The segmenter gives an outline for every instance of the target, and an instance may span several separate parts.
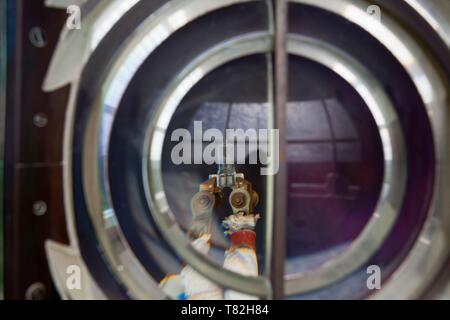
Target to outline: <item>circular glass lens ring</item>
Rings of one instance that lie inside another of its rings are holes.
[[[366,102],[374,117],[379,128],[384,150],[385,166],[385,175],[381,197],[374,215],[362,232],[349,248],[336,258],[317,270],[303,274],[293,276],[287,279],[286,290],[288,295],[311,290],[328,285],[349,274],[369,259],[371,255],[375,252],[390,230],[400,209],[405,182],[406,174],[404,169],[405,157],[402,133],[398,124],[398,119],[390,102],[377,83],[364,68],[347,55],[332,47],[314,40],[300,37],[291,37],[288,46],[290,53],[303,56],[325,65],[343,76],[358,92]],[[259,52],[252,51],[258,46],[249,39],[242,39],[243,49],[239,49],[236,42],[227,52],[228,56],[219,55],[211,57],[207,60],[201,57],[180,76],[180,80],[168,92],[158,108],[159,112],[149,129],[148,136],[149,171],[148,176],[149,180],[148,195],[152,215],[168,241],[182,253],[183,247],[182,243],[188,243],[187,239],[183,239],[182,231],[178,227],[168,204],[162,184],[161,169],[161,155],[166,132],[171,118],[175,110],[189,90],[206,74],[220,65],[241,55],[246,55]],[[237,56],[231,56],[231,50],[237,50]],[[178,236],[175,240],[173,231],[177,230]],[[369,89],[374,89],[375,97]],[[259,48],[263,53],[264,46]],[[264,34],[260,38],[264,41]]]
[[[401,211],[391,232],[375,255],[358,271],[334,284],[315,291],[296,296],[301,299],[319,299],[362,298],[374,293],[366,287],[367,276],[366,269],[372,265],[380,266],[383,285],[401,263],[417,239],[418,232],[422,226],[428,211],[433,192],[435,164],[433,138],[429,118],[422,100],[409,76],[392,54],[377,40],[363,29],[343,18],[317,7],[294,4],[290,6],[290,32],[301,34],[319,39],[323,42],[331,44],[346,52],[350,52],[353,57],[366,67],[379,82],[392,100],[400,121],[404,134],[408,160],[408,178],[406,192]]]
[[[440,75],[430,57],[418,44],[410,34],[387,14],[383,15],[382,22],[367,18],[367,9],[371,3],[364,1],[339,0],[332,3],[325,1],[296,0],[292,2],[320,8],[342,17],[360,27],[384,45],[403,67],[406,71],[417,89],[424,104],[427,112],[433,133],[434,151],[436,163],[434,175],[435,179],[432,189],[433,196],[428,218],[425,223],[416,242],[401,266],[384,286],[382,290],[377,291],[373,296],[376,298],[400,297],[407,298],[419,297],[430,281],[440,269],[450,249],[448,245],[448,236],[444,230],[450,226],[450,216],[445,212],[443,204],[447,201],[442,192],[443,188],[448,188],[449,179],[443,155],[447,153],[448,148],[443,128],[448,121],[448,108],[446,100],[448,84]],[[421,277],[417,273],[418,267],[423,259],[429,260],[426,269],[420,271]],[[407,282],[411,285],[406,288],[402,285]],[[424,256],[431,255],[433,262]]]
[[[371,217],[378,201],[383,181],[384,160],[382,144],[378,128],[370,111],[356,90],[339,75],[332,70],[309,59],[298,56],[289,55],[289,79],[288,134],[287,142],[288,154],[288,176],[287,249],[285,271],[287,276],[311,270],[330,260],[345,249],[360,233]]]
[[[225,63],[242,57],[271,51],[272,42],[269,33],[256,33],[236,38],[217,46],[200,56],[182,71],[178,78],[166,92],[156,110],[156,114],[146,133],[147,137],[143,153],[149,157],[143,161],[143,172],[147,173],[144,178],[147,185],[147,190],[146,194],[152,217],[158,226],[165,239],[183,259],[199,272],[222,286],[237,289],[243,292],[260,296],[268,296],[264,292],[268,280],[262,277],[248,277],[226,270],[219,270],[218,266],[207,260],[190,245],[190,241],[179,226],[168,204],[162,180],[161,161],[166,131],[168,127],[173,114],[181,101],[191,88],[207,74]]]
[[[161,9],[168,0],[156,0],[152,2],[140,1],[122,19],[117,21],[115,17],[107,21],[102,32],[107,33],[100,43],[95,43],[92,48],[94,51],[90,54],[89,59],[83,67],[83,72],[79,82],[75,83],[72,90],[77,96],[67,115],[66,145],[65,152],[68,164],[65,168],[66,191],[71,193],[73,198],[68,198],[69,202],[68,213],[73,215],[77,234],[77,243],[84,261],[95,278],[97,283],[107,297],[113,299],[130,299],[130,290],[122,285],[117,276],[123,269],[123,265],[116,263],[111,264],[105,257],[104,248],[99,244],[98,231],[101,227],[101,215],[94,219],[90,214],[86,205],[85,188],[86,180],[83,176],[84,147],[87,124],[91,115],[91,107],[95,104],[95,100],[102,87],[104,79],[109,71],[109,64],[114,61],[116,52],[123,44],[123,39],[127,38],[151,13]],[[165,296],[157,289],[151,291],[147,297],[159,299]],[[87,140],[93,143],[95,139],[88,135]]]
[[[303,56],[326,66],[344,78],[360,95],[366,103],[377,124],[382,141],[384,158],[384,179],[380,198],[374,213],[362,232],[351,244],[349,248],[345,250],[334,259],[315,270],[296,275],[289,275],[286,284],[286,294],[290,295],[313,290],[332,283],[354,271],[371,257],[379,247],[389,232],[401,208],[406,180],[406,159],[403,135],[394,109],[389,99],[376,79],[372,77],[366,69],[345,53],[331,46],[312,39],[298,36],[291,36],[289,40],[288,49],[290,53]]]
[[[124,45],[122,51],[117,56],[103,85],[102,96],[97,99],[97,108],[94,107],[92,119],[96,119],[99,113],[105,115],[101,120],[100,129],[94,121],[89,122],[86,133],[90,136],[96,132],[100,132],[99,141],[92,139],[85,143],[83,162],[83,176],[92,183],[85,185],[84,192],[87,204],[87,208],[93,222],[96,233],[104,250],[106,259],[115,268],[119,268],[120,272],[116,273],[118,279],[129,291],[136,298],[148,298],[155,290],[154,280],[149,278],[142,265],[129,247],[120,227],[116,222],[116,218],[108,190],[108,180],[105,175],[107,168],[103,163],[102,155],[107,154],[109,136],[115,112],[124,91],[137,70],[148,55],[174,32],[196,18],[218,9],[240,3],[253,1],[238,0],[188,1],[181,0],[172,2],[148,18],[138,29],[134,37],[130,38]],[[229,281],[223,280],[221,284],[247,293],[265,297],[270,296],[269,284],[265,279],[259,278],[251,279],[228,271]],[[194,257],[189,263],[195,266],[197,260],[203,267],[206,259],[193,249]],[[227,271],[219,271],[206,260],[206,264],[212,271],[227,275]],[[95,151],[90,147],[97,144],[101,147]],[[100,166],[96,168],[91,165],[100,161]],[[245,283],[247,288],[241,288]]]

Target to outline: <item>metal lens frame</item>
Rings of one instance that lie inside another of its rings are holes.
[[[86,128],[83,150],[83,182],[87,208],[98,240],[108,262],[117,278],[133,298],[160,298],[164,296],[154,279],[149,276],[129,245],[115,216],[108,188],[107,164],[102,156],[108,153],[108,143],[114,117],[123,94],[134,75],[146,58],[172,34],[196,18],[222,8],[253,0],[175,0],[162,7],[146,19],[120,49],[92,109],[92,114]],[[425,284],[435,276],[448,254],[450,237],[446,231],[450,226],[450,217],[444,204],[449,197],[450,177],[445,164],[449,146],[445,128],[449,122],[447,92],[448,85],[435,68],[432,60],[407,31],[390,16],[385,15],[382,22],[367,21],[366,10],[370,3],[360,0],[296,0],[291,2],[316,7],[342,17],[363,29],[382,44],[394,56],[407,72],[418,90],[426,107],[433,132],[437,165],[432,207],[416,243],[402,265],[380,291],[375,294],[374,298],[406,298],[417,297],[425,290]],[[310,272],[288,276],[285,285],[285,294],[290,295],[316,289],[335,282],[360,266],[375,252],[389,232],[401,207],[406,181],[406,163],[404,141],[398,119],[391,102],[378,82],[362,65],[341,50],[314,39],[292,35],[289,39],[288,49],[291,54],[302,56],[321,64],[336,72],[356,90],[369,108],[378,127],[383,146],[385,168],[382,192],[373,216],[355,241],[335,259]],[[186,67],[167,91],[159,106],[157,115],[149,126],[146,143],[143,147],[143,171],[148,173],[143,178],[147,186],[147,198],[152,216],[165,240],[170,244],[178,255],[200,273],[225,287],[266,298],[271,298],[271,285],[267,277],[247,277],[219,268],[195,250],[188,239],[177,225],[167,203],[162,185],[160,159],[165,132],[174,111],[186,93],[207,73],[229,61],[248,55],[272,52],[272,33],[244,34],[212,48]],[[65,168],[66,189],[71,191],[72,170],[70,160]],[[69,123],[66,141],[70,141],[73,125]],[[71,158],[71,151],[65,148],[65,159]],[[72,209],[69,202],[69,215]]]

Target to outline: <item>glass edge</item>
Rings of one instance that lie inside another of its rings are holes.
[[[4,224],[4,157],[5,135],[6,92],[6,85],[7,77],[6,78],[7,67],[7,0],[0,0],[0,300],[4,300]]]

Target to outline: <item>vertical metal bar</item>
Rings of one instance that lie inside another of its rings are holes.
[[[274,78],[274,112],[273,117],[275,128],[279,130],[279,151],[278,156],[279,166],[279,170],[275,177],[274,191],[275,195],[274,201],[273,234],[272,247],[271,280],[274,299],[284,299],[284,281],[285,267],[286,245],[286,231],[287,197],[287,167],[286,158],[287,114],[288,84],[288,65],[287,42],[288,0],[272,0],[275,19],[274,48],[274,61],[273,66]]]

